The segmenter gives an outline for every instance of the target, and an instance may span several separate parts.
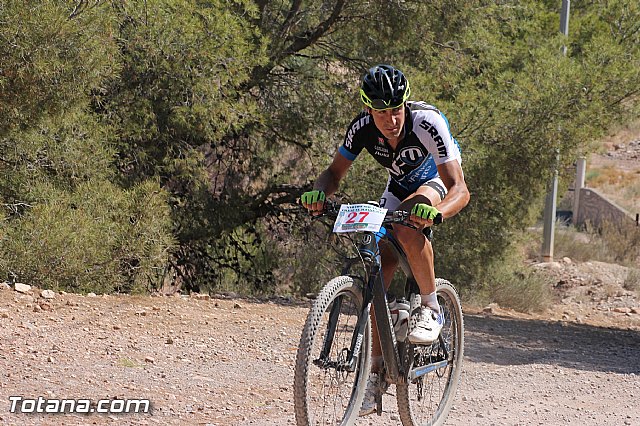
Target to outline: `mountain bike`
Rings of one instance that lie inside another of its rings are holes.
[[[419,290],[403,251],[391,231],[394,226],[407,226],[415,228],[408,220],[410,213],[403,211],[387,211],[370,202],[366,204],[329,205],[322,217],[335,218],[334,231],[350,239],[358,255],[345,261],[341,275],[330,280],[318,294],[309,312],[301,336],[296,359],[294,383],[294,397],[295,415],[298,426],[325,425],[352,425],[356,421],[363,401],[371,360],[371,348],[370,309],[373,304],[384,362],[383,377],[388,383],[396,385],[397,409],[403,426],[443,425],[452,406],[461,373],[464,343],[464,325],[460,299],[454,287],[444,279],[436,279],[437,296],[445,322],[439,338],[430,345],[414,345],[405,338],[397,339],[393,324],[381,271],[379,244],[384,239],[395,252],[406,277],[405,296],[409,302],[411,314],[420,308]],[[382,397],[376,401],[378,416],[382,413]]]

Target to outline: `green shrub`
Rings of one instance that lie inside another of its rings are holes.
[[[39,287],[76,292],[108,293],[115,291],[144,291],[157,285],[166,266],[167,252],[171,245],[169,213],[164,194],[156,183],[148,181],[126,192],[106,181],[90,181],[81,185],[73,192],[53,191],[47,201],[37,205],[23,216],[10,222],[0,244],[0,270],[2,274]]]
[[[249,295],[261,296],[273,294],[277,283],[273,271],[277,262],[280,258],[278,249],[270,238],[262,236],[267,233],[258,231],[255,227],[243,226],[223,235],[215,241],[215,245],[209,246],[208,251],[209,257],[215,266],[203,277],[195,279],[195,286],[202,291],[231,291]]]
[[[287,240],[280,244],[282,253],[289,260],[278,269],[283,283],[288,283],[289,291],[298,296],[304,296],[310,293],[318,293],[324,284],[334,277],[341,274],[343,261],[348,255],[354,256],[355,252],[349,252],[344,244],[343,238],[331,233],[326,223],[314,222],[307,222],[304,227],[298,228]]]

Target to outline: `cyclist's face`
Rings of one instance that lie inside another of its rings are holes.
[[[370,112],[374,120],[376,126],[387,139],[392,140],[396,140],[400,138],[403,130],[405,119],[405,109],[404,104],[396,108],[384,110],[369,109]]]

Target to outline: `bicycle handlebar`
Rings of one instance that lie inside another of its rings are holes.
[[[390,223],[399,224],[410,228],[417,229],[417,227],[406,220],[412,215],[409,211],[397,210],[395,211],[387,211],[382,224],[388,224]],[[313,221],[324,217],[337,218],[340,208],[340,204],[327,200],[325,203],[325,209],[321,214],[312,216]]]

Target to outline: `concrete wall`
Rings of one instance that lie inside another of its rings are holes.
[[[636,224],[635,218],[623,209],[607,199],[595,190],[590,188],[580,188],[579,205],[577,219],[574,223],[577,225],[584,225],[587,221],[598,228],[604,221],[617,223],[626,221],[631,224]]]

